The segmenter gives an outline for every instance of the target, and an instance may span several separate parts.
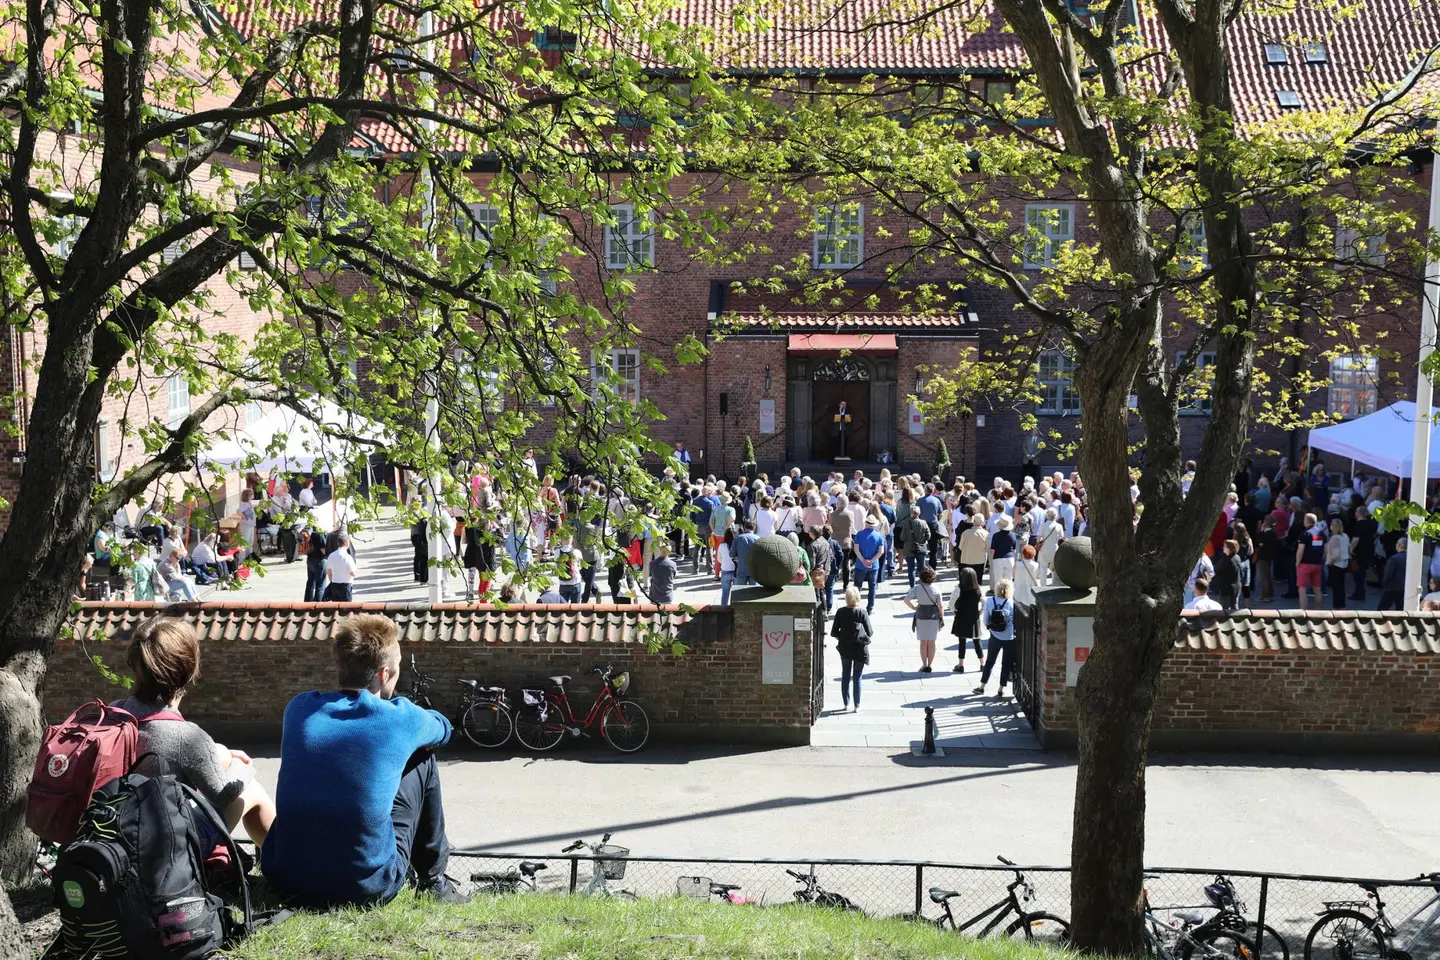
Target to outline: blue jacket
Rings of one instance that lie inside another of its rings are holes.
[[[922,519],[928,524],[937,523],[943,506],[940,500],[932,494],[920,499],[917,505]]]
[[[268,881],[290,900],[307,907],[383,903],[393,898],[405,884],[405,868],[398,856],[391,812],[405,766],[416,751],[445,744],[452,733],[451,723],[439,712],[424,709],[405,698],[385,700],[367,691],[312,691],[295,696],[285,709],[274,824],[261,851],[261,867]]]
[[[747,532],[736,535],[733,545],[736,564],[735,579],[738,583],[750,577],[748,566],[748,556],[750,551],[759,538],[754,532]]]

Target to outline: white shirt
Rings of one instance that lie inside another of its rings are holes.
[[[1034,589],[1039,583],[1040,574],[1038,561],[1019,559],[1018,554],[1012,578],[1014,586],[1014,598],[1015,602],[1029,607],[1035,603]]]
[[[1061,502],[1057,507],[1057,513],[1059,521],[1062,525],[1065,537],[1068,539],[1074,537],[1074,526],[1076,514],[1074,505]]]
[[[1195,583],[1202,573],[1208,579],[1213,579],[1214,573],[1214,567],[1210,558],[1206,555],[1202,554],[1196,564],[1187,580],[1187,589],[1193,591]]]
[[[356,575],[356,564],[346,548],[336,550],[326,558],[326,570],[332,583],[341,584],[353,583]]]
[[[1037,528],[1038,549],[1041,555],[1052,555],[1058,548],[1062,540],[1063,529],[1058,522],[1046,520]]]
[[[761,537],[773,534],[776,528],[776,515],[773,510],[763,509],[757,509],[754,518],[757,536]]]
[[[1207,595],[1203,596],[1197,596],[1191,605],[1191,609],[1197,612],[1223,612],[1223,608],[1221,604]]]
[[[217,561],[215,554],[211,547],[203,540],[194,547],[191,556],[192,560],[195,564],[204,565],[213,564]]]
[[[315,495],[312,489],[308,488],[303,488],[298,495],[298,502],[302,508],[314,508],[317,504]]]

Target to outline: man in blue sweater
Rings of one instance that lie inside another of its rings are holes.
[[[261,867],[267,879],[287,901],[306,907],[383,904],[396,897],[413,869],[421,892],[451,904],[468,900],[447,884],[444,872],[449,856],[437,763],[431,749],[447,743],[453,729],[445,716],[401,698],[393,699],[401,663],[397,629],[391,620],[378,614],[349,617],[337,626],[333,644],[340,690],[331,692],[312,691],[295,696],[285,710],[274,824],[261,850]]]

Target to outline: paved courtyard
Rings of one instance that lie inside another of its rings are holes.
[[[945,625],[934,674],[919,673],[918,645],[911,630],[910,612],[900,600],[909,588],[902,574],[880,586],[873,621],[878,633],[871,646],[871,661],[862,683],[862,710],[854,715],[840,712],[840,664],[833,639],[826,642],[826,709],[812,737],[816,746],[907,748],[924,738],[924,707],[934,707],[940,748],[945,749],[974,748],[1039,749],[1027,722],[1012,699],[985,698],[972,694],[982,666],[972,648],[966,653],[965,674],[952,673],[958,648]],[[359,570],[355,594],[356,601],[426,602],[426,587],[412,581],[412,550],[406,528],[381,520],[354,536]],[[266,560],[264,577],[252,577],[243,590],[232,593],[212,591],[205,598],[300,601],[304,595],[305,573],[303,559],[289,565],[273,555]],[[677,598],[690,604],[719,603],[719,585],[711,576],[691,574],[689,565],[683,565]],[[461,577],[450,575],[446,599],[456,600],[465,596]],[[941,570],[940,590],[948,597],[955,573],[952,566]],[[999,675],[991,680],[992,693]]]

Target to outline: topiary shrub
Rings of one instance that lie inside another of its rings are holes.
[[[753,479],[758,472],[758,465],[756,459],[754,447],[751,436],[745,435],[742,451],[742,462],[739,470],[744,477]]]
[[[944,438],[940,438],[938,443],[937,458],[937,470],[943,472],[944,468],[950,467],[952,463],[947,444]]]
[[[776,535],[768,535],[756,541],[749,554],[749,571],[756,581],[765,587],[778,588],[790,584],[801,565],[801,560],[798,547],[786,538]]]

